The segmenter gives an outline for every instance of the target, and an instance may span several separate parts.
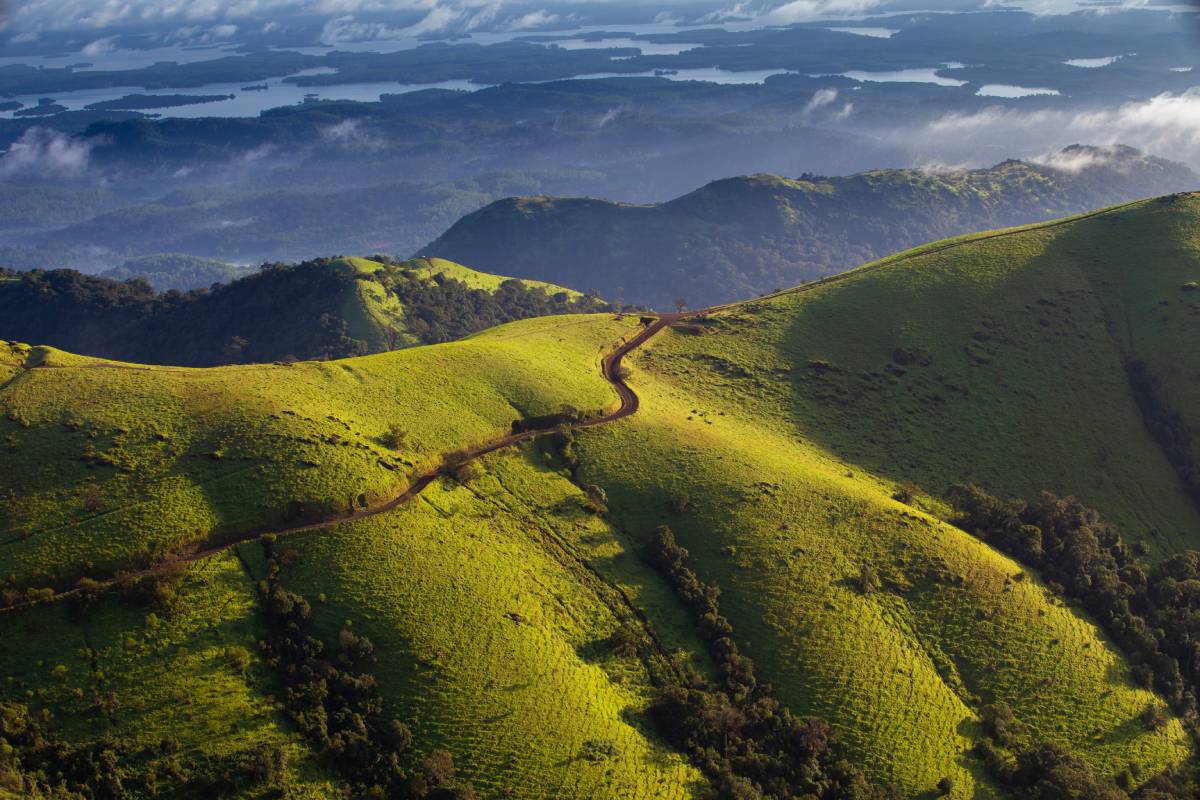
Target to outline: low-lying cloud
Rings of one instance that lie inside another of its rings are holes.
[[[236,25],[254,21],[270,24],[274,20],[305,16],[324,17],[339,21],[328,41],[351,41],[348,37],[383,38],[402,32],[407,35],[488,28],[503,30],[536,30],[562,23],[560,15],[538,8],[531,9],[525,0],[29,0],[19,3],[0,2],[0,32],[18,33],[28,38],[45,31],[96,30],[121,26],[144,27],[191,25]],[[381,15],[391,14],[419,20],[415,25],[407,20],[380,20]],[[355,31],[350,24],[361,26]],[[230,29],[214,27],[214,31]]]
[[[321,136],[325,141],[348,150],[377,150],[383,147],[385,143],[382,138],[366,129],[360,119],[346,119],[321,130]]]
[[[56,131],[40,127],[31,127],[0,156],[0,177],[10,177],[21,174],[30,174],[49,177],[60,177],[80,174],[87,169],[95,142],[91,140],[73,138]]]
[[[1153,154],[1184,162],[1195,168],[1200,168],[1200,87],[1177,94],[1164,93],[1147,100],[1082,111],[1047,109],[1025,111],[1009,106],[990,107],[976,112],[947,114],[923,125],[899,129],[882,134],[883,138],[906,146],[917,154],[930,160],[963,160],[977,164],[990,163],[998,158],[1039,156],[1081,141],[1101,145],[1125,144]],[[1094,162],[1097,157],[1077,154],[1076,159],[1060,161],[1064,168],[1084,168],[1089,159]]]

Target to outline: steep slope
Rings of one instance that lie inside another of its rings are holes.
[[[319,771],[293,725],[272,709],[278,681],[253,643],[267,634],[262,581],[270,573],[316,606],[316,631],[335,644],[349,626],[375,641],[374,675],[387,717],[405,721],[416,740],[401,766],[419,772],[418,756],[450,746],[463,776],[494,797],[692,797],[700,776],[655,736],[644,714],[657,664],[609,643],[650,635],[625,598],[596,578],[576,549],[601,555],[614,549],[612,528],[585,509],[582,492],[559,474],[506,454],[471,488],[435,481],[421,500],[379,517],[282,541],[271,573],[258,540],[194,563],[171,563],[140,583],[123,580],[97,597],[87,582],[72,596],[0,614],[0,666],[13,679],[0,687],[0,699],[34,715],[53,712],[52,733],[73,754],[109,752],[133,797],[214,786],[227,796],[260,797],[286,786],[296,796],[329,796],[340,777]],[[514,419],[556,413],[568,401],[588,410],[613,406],[616,399],[598,370],[602,354],[637,328],[635,321],[594,315],[525,321],[460,342],[325,364],[187,370],[126,365],[7,345],[2,363],[15,378],[4,386],[3,573],[10,601],[19,587],[86,574],[100,577],[237,531],[309,514],[332,518],[400,493],[411,474],[461,447],[506,433]],[[252,767],[259,762],[286,765],[265,776]]]
[[[144,280],[116,281],[67,270],[9,273],[0,286],[0,338],[59,347],[78,353],[138,362],[192,366],[346,357],[457,338],[507,321],[552,313],[595,310],[603,304],[574,292],[538,282],[525,284],[439,260],[385,263],[361,258],[319,259],[295,265],[271,264],[248,276],[208,290],[156,293]]]
[[[1040,164],[1009,161],[986,170],[881,170],[845,177],[788,179],[771,174],[720,180],[664,204],[641,206],[578,198],[520,197],[496,202],[462,219],[421,252],[511,275],[549,280],[579,288],[597,288],[603,296],[667,309],[680,297],[695,307],[745,298],[847,269],[851,266],[926,242],[977,230],[1017,225],[1079,212],[1119,201],[1197,188],[1197,176],[1184,166],[1143,155],[1129,148],[1072,147]]]
[[[929,790],[946,774],[963,788],[989,786],[974,760],[963,756],[980,734],[971,722],[983,704],[1004,701],[1037,736],[1074,750],[1103,774],[1116,776],[1130,759],[1145,766],[1184,756],[1190,748],[1180,729],[1148,733],[1135,720],[1149,701],[1095,626],[1064,606],[1014,562],[939,519],[941,492],[952,482],[972,479],[1000,494],[1075,493],[1151,546],[1152,558],[1200,543],[1200,514],[1140,416],[1124,365],[1134,355],[1160,365],[1173,355],[1168,397],[1189,397],[1197,385],[1196,354],[1169,343],[1195,340],[1199,315],[1179,309],[1182,283],[1200,270],[1195,236],[1200,223],[1200,198],[1193,196],[1151,201],[1069,224],[938,246],[869,266],[826,285],[727,308],[669,332],[635,356],[632,381],[642,395],[641,410],[628,424],[587,431],[577,441],[580,482],[605,488],[613,514],[637,542],[665,522],[691,553],[701,580],[716,584],[739,644],[794,709],[832,719],[868,769],[912,792]],[[892,499],[896,484],[914,478],[931,493],[910,506]],[[858,588],[861,574],[878,575],[883,588],[870,594]]]
[[[659,525],[669,524],[732,629],[731,638],[789,710],[829,721],[849,762],[908,796],[998,797],[1004,791],[974,749],[986,738],[982,715],[988,704],[1006,704],[1036,740],[1059,746],[1101,776],[1135,786],[1194,753],[1180,719],[1145,712],[1160,703],[1097,624],[1027,568],[946,521],[945,486],[970,479],[999,494],[1076,493],[1149,547],[1153,560],[1197,543],[1200,513],[1144,413],[1126,364],[1142,361],[1162,413],[1190,432],[1192,412],[1169,404],[1195,395],[1197,319],[1189,285],[1200,268],[1200,196],[1145,201],[1070,221],[944,242],[879,262],[834,280],[677,321],[628,354],[637,412],[608,424],[565,430],[464,465],[452,453],[504,434],[517,419],[615,407],[617,396],[599,368],[617,344],[645,338],[640,320],[595,314],[525,320],[453,343],[320,364],[178,369],[121,364],[17,345],[0,347],[0,570],[11,607],[0,612],[0,665],[19,680],[0,685],[0,702],[53,712],[56,737],[124,764],[134,796],[151,796],[147,774],[168,785],[257,748],[296,754],[280,774],[240,776],[234,796],[259,796],[289,783],[310,794],[355,777],[332,756],[312,761],[277,651],[247,646],[278,634],[281,587],[311,603],[312,637],[338,659],[364,635],[374,644],[367,668],[381,719],[403,721],[413,735],[399,762],[411,773],[435,747],[453,752],[459,772],[483,797],[697,797],[718,776],[691,767],[645,712],[663,691],[728,668],[703,642],[712,623],[696,619],[640,553]],[[147,577],[55,596],[53,589],[229,540],[240,544],[196,561],[170,559]],[[423,470],[442,461],[450,468],[407,503],[370,516],[343,517],[396,496]],[[168,709],[211,669],[214,686],[191,713]],[[293,529],[295,519],[324,520],[326,527]],[[148,747],[177,726],[171,747]],[[233,708],[248,709],[235,736]]]

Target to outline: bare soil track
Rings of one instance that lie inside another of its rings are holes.
[[[259,540],[267,536],[284,536],[303,532],[328,529],[390,511],[407,503],[416,497],[438,478],[450,474],[450,466],[443,464],[416,477],[402,494],[384,504],[352,513],[288,527],[255,530],[228,540],[200,545],[197,549],[177,554],[168,562],[94,582],[90,590],[102,589],[127,579],[148,576],[165,571],[174,564],[195,562],[228,550],[240,544]],[[688,312],[653,314],[654,320],[602,359],[602,374],[618,395],[620,405],[614,411],[576,423],[571,427],[584,428],[608,424],[632,415],[639,409],[639,398],[621,376],[621,362],[624,357],[646,343],[664,328],[684,319],[703,316],[738,304],[730,303]],[[1137,200],[1072,217],[984,234],[902,254],[868,265],[757,298],[761,300],[807,291],[889,266],[983,241],[1063,226],[1086,219],[1117,213],[1145,201]],[[556,425],[503,436],[467,451],[456,461],[457,465],[465,464],[502,449],[554,432]],[[63,590],[50,598],[0,608],[1,613],[81,593],[81,588]],[[101,364],[86,365],[90,368],[139,368],[133,365]],[[1161,199],[1167,203],[1182,195],[1173,195]],[[36,365],[30,368],[57,368],[50,365]]]
[[[141,570],[129,571],[93,582],[87,591],[101,590],[121,582],[165,572],[176,565],[195,562],[226,551],[238,545],[259,540],[269,536],[277,537],[330,528],[365,519],[396,509],[414,499],[438,478],[451,473],[451,466],[443,464],[417,476],[403,493],[384,504],[350,513],[284,528],[257,529],[218,543],[202,544],[196,549],[179,553],[167,561]],[[611,423],[635,414],[639,406],[639,398],[622,377],[622,359],[632,351],[642,346],[664,328],[683,318],[706,313],[709,309],[687,313],[659,314],[632,337],[604,356],[601,363],[603,377],[609,382],[618,396],[619,404],[615,410],[574,424],[574,428],[594,427]],[[455,466],[466,464],[492,453],[556,431],[557,424],[503,436],[464,452],[455,462]],[[0,612],[12,611],[82,593],[83,589],[76,587],[58,592],[52,597],[0,608]]]

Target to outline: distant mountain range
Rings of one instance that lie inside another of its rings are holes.
[[[597,290],[607,298],[665,308],[681,298],[693,307],[731,301],[833,273],[926,242],[978,230],[1014,226],[1075,213],[1131,199],[1197,188],[1200,180],[1188,167],[1123,146],[1101,147],[1074,145],[1038,163],[1009,160],[987,169],[963,170],[944,168],[874,170],[845,177],[802,176],[797,179],[765,174],[719,180],[669,202],[642,206],[595,199],[534,196],[503,199],[466,216],[420,252],[495,272]]]

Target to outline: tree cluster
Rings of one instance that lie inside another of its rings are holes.
[[[169,736],[156,746],[142,747],[106,734],[89,745],[73,745],[55,733],[49,711],[35,712],[20,704],[0,701],[0,794],[7,790],[16,796],[49,800],[120,800],[127,797],[169,794],[186,788],[189,796],[227,796],[283,789],[287,758],[281,748],[260,744],[224,755],[177,754],[178,743]]]
[[[588,296],[577,299],[565,291],[552,294],[542,287],[529,285],[516,279],[505,280],[495,292],[471,288],[464,282],[438,273],[430,277],[415,271],[410,263],[390,264],[372,275],[363,276],[363,280],[376,280],[398,299],[405,309],[405,328],[425,344],[451,341],[500,324],[532,317],[608,310],[609,306],[597,298]]]
[[[283,588],[278,582],[279,564],[271,555],[271,542],[264,542],[268,553],[267,576],[260,587],[266,614],[266,634],[261,644],[268,665],[279,675],[284,685],[284,699],[289,715],[319,754],[320,759],[350,783],[356,797],[407,800],[475,800],[473,787],[457,778],[451,755],[438,749],[420,760],[420,769],[410,776],[401,764],[412,748],[412,733],[404,723],[387,715],[371,668],[377,661],[371,641],[343,628],[334,644],[323,641],[314,627],[311,605],[302,597]]]
[[[689,753],[697,765],[713,778],[719,796],[728,800],[786,800],[793,798],[880,800],[899,796],[894,791],[873,785],[837,753],[830,725],[822,719],[796,717],[773,696],[773,687],[756,679],[752,661],[738,651],[729,621],[720,613],[718,586],[703,583],[687,564],[689,552],[678,544],[668,526],[659,527],[644,551],[645,560],[661,573],[695,617],[706,646],[717,667],[719,686],[713,686],[696,674],[688,674],[683,684],[661,688],[652,707],[653,718],[673,744]]]
[[[1039,571],[1049,581],[1052,589],[1080,603],[1134,661],[1134,675],[1163,694],[1193,731],[1197,730],[1197,690],[1200,685],[1200,650],[1193,644],[1200,641],[1200,551],[1185,551],[1149,567],[1138,558],[1147,552],[1143,544],[1128,545],[1114,527],[1102,521],[1098,513],[1073,498],[1060,498],[1046,492],[1033,504],[1018,500],[1001,501],[977,487],[959,485],[951,488],[949,497],[959,511],[956,524]]]

